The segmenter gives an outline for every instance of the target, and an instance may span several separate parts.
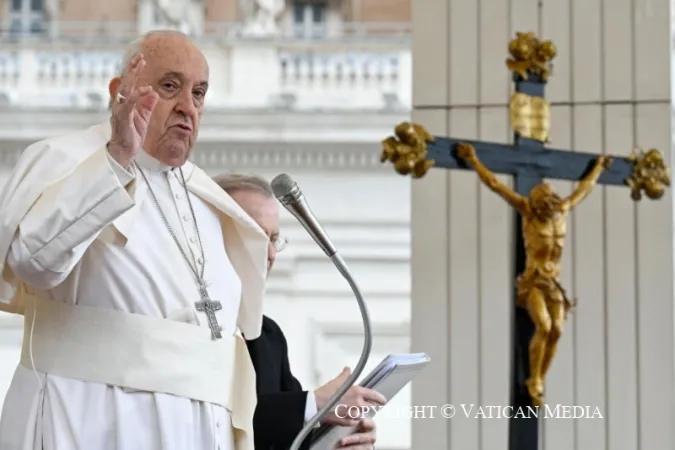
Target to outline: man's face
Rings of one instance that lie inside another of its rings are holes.
[[[150,85],[158,93],[159,99],[150,119],[143,149],[159,160],[174,167],[180,166],[188,159],[197,138],[208,85],[209,72],[207,63],[202,53],[191,43],[181,36],[164,35],[150,37],[144,42],[142,51],[146,64],[140,75],[137,87]],[[116,83],[120,84],[114,80],[110,84]]]
[[[232,197],[263,230],[270,239],[270,243],[268,247],[268,259],[267,270],[269,274],[276,258],[277,252],[272,242],[278,238],[279,234],[279,212],[276,200],[258,192],[246,189],[242,189],[236,191],[231,194]]]

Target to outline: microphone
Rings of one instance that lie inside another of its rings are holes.
[[[290,450],[298,450],[305,439],[320,420],[324,416],[337,404],[340,399],[355,382],[362,372],[370,355],[372,344],[372,330],[368,310],[362,295],[346,264],[340,255],[323,228],[313,214],[300,189],[295,181],[288,174],[280,174],[272,180],[271,186],[275,196],[282,206],[295,217],[334,264],[349,284],[355,296],[359,306],[364,326],[364,344],[361,356],[353,372],[350,376],[329,400],[312,418],[305,426],[294,440]]]
[[[335,247],[322,227],[314,216],[303,195],[296,183],[286,174],[279,174],[271,183],[274,194],[278,201],[298,220],[328,257],[333,257],[337,252]]]

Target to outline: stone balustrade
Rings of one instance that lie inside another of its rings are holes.
[[[216,109],[367,110],[405,111],[411,107],[411,62],[408,38],[400,28],[393,27],[398,33],[383,27],[366,32],[355,27],[344,27],[340,36],[297,39],[287,35],[257,39],[240,36],[233,26],[224,28],[222,35],[212,32],[196,38],[208,59],[211,70],[210,90],[207,107]],[[79,34],[68,27],[69,33],[64,32],[51,39],[33,36],[25,39],[0,38],[0,108],[44,108],[105,109],[108,101],[108,80],[119,72],[124,45],[133,35],[123,32],[119,39],[113,39],[110,33],[83,31]],[[220,29],[212,24],[211,31]]]

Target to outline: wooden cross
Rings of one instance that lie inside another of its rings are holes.
[[[659,150],[636,150],[627,158],[546,148],[550,127],[550,105],[544,98],[544,89],[550,74],[550,63],[557,53],[552,41],[541,41],[531,32],[517,34],[509,45],[510,60],[505,61],[516,85],[509,104],[514,140],[513,145],[432,136],[422,125],[406,122],[395,127],[395,135],[384,139],[381,162],[392,162],[398,174],[421,178],[432,168],[475,170],[480,180],[516,210],[515,268],[513,292],[514,312],[512,319],[511,383],[510,402],[513,412],[543,405],[545,375],[553,359],[567,314],[574,304],[568,297],[560,281],[560,269],[568,213],[590,193],[596,184],[629,186],[632,200],[639,201],[643,194],[652,199],[660,199],[670,184],[670,173]],[[509,450],[538,450],[538,422],[535,414],[511,418],[509,430]],[[570,197],[560,198],[543,179],[580,181]],[[496,173],[513,175],[514,188],[501,184],[495,177]]]

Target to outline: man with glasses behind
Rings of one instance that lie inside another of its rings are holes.
[[[246,342],[255,368],[258,399],[254,417],[254,437],[256,450],[277,450],[288,449],[302,428],[330,398],[346,380],[351,372],[347,367],[335,378],[314,391],[304,391],[290,369],[286,339],[278,324],[267,316],[263,316],[261,337]],[[286,247],[288,241],[279,234],[279,214],[278,205],[269,183],[261,177],[238,175],[219,175],[214,179],[260,226],[270,239],[267,268],[269,274],[278,253]],[[357,432],[344,438],[338,450],[372,450],[375,440],[375,423],[369,419],[362,419]],[[386,399],[376,391],[353,385],[337,404],[346,406],[385,405]],[[356,424],[343,414],[330,413],[322,419],[321,423],[351,426]],[[311,443],[311,434],[300,449],[308,449]]]

